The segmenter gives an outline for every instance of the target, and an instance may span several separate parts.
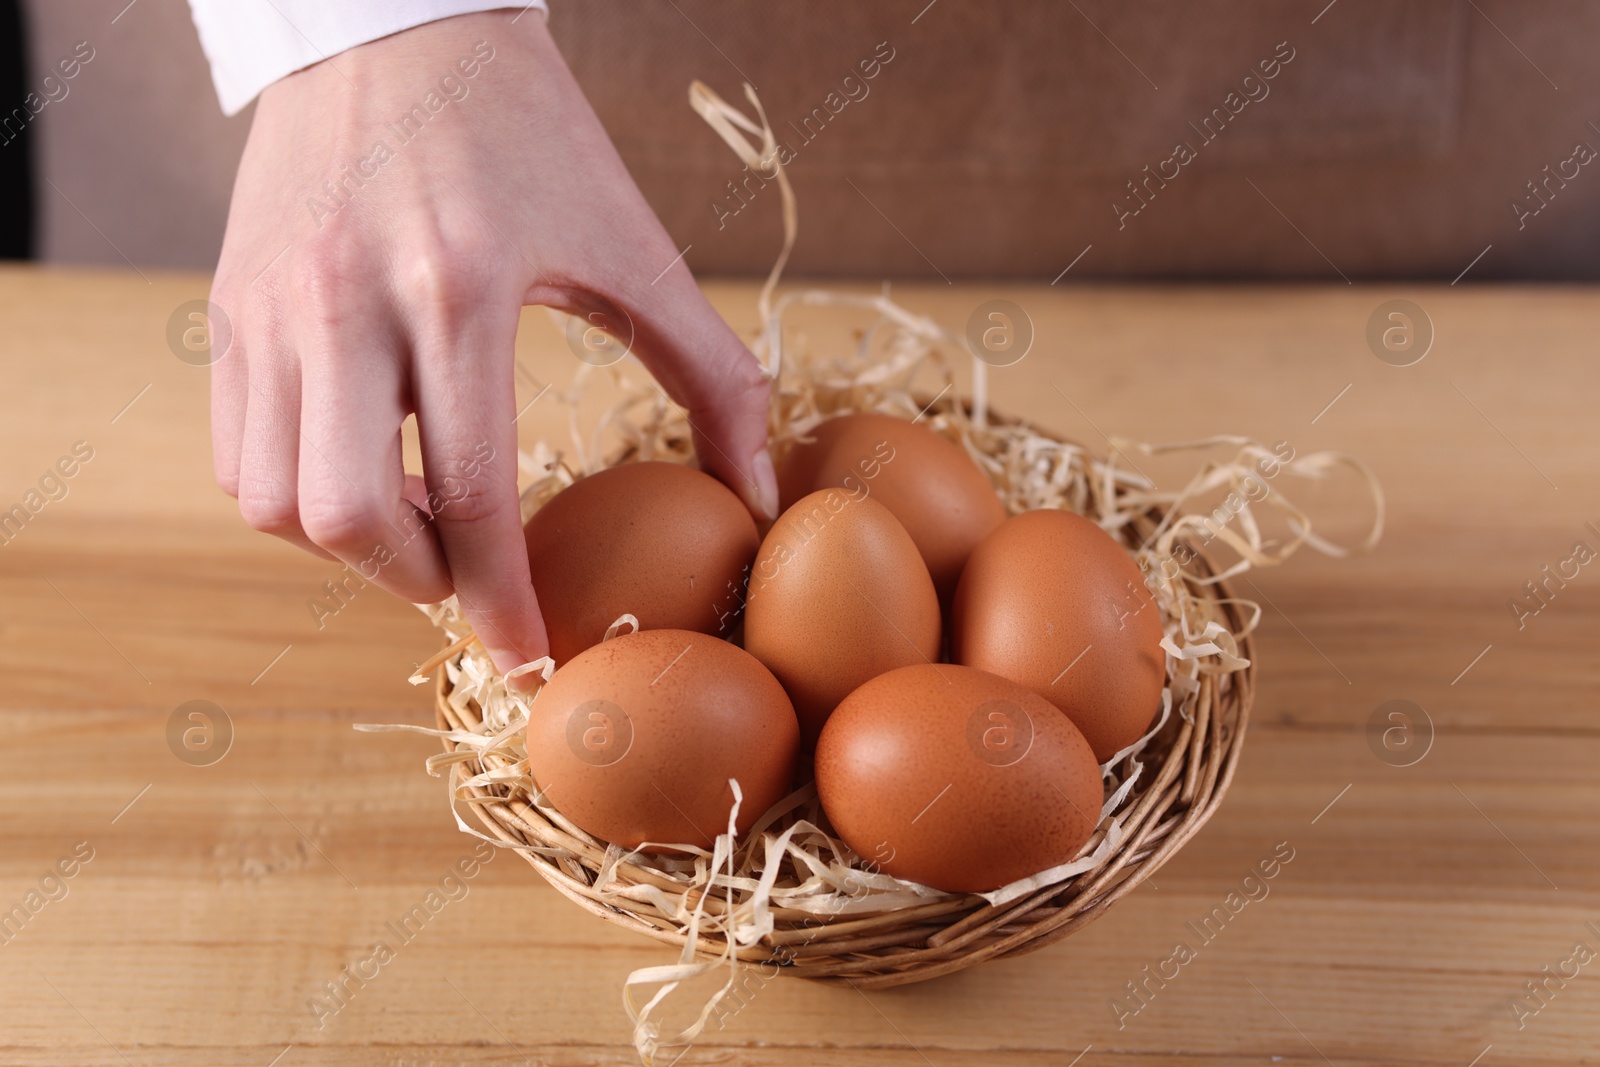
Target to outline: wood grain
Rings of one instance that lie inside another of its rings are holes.
[[[1600,996],[1592,980],[1570,980],[1519,1026],[1511,1002],[1582,940],[1600,950],[1600,740],[1592,698],[1600,679],[1600,572],[1586,567],[1520,630],[1506,602],[1600,522],[1600,366],[1592,358],[1600,294],[1573,289],[932,287],[898,289],[900,300],[960,330],[979,301],[1003,295],[1028,311],[1037,339],[1022,363],[990,373],[994,403],[1101,447],[1106,434],[1158,442],[1228,432],[1361,455],[1389,491],[1389,533],[1376,553],[1341,562],[1303,553],[1281,569],[1251,575],[1263,600],[1260,691],[1240,775],[1218,815],[1176,860],[1099,922],[1049,950],[919,986],[870,993],[780,981],[763,985],[680,1061],[761,1065],[1371,1063],[1490,1065],[1590,1063],[1600,1042]],[[18,903],[81,841],[94,857],[0,946],[0,1061],[9,1064],[631,1064],[620,986],[630,969],[669,960],[665,950],[585,917],[508,857],[490,863],[322,1027],[307,1003],[472,851],[447,814],[442,783],[422,773],[428,739],[354,733],[355,721],[429,721],[429,691],[404,682],[436,640],[417,611],[370,588],[319,630],[305,603],[337,569],[247,530],[210,476],[205,372],[177,361],[164,342],[168,314],[207,289],[202,276],[0,270],[0,306],[8,342],[0,404],[0,511],[81,439],[96,455],[0,553],[0,738],[0,910]],[[1433,350],[1413,368],[1383,365],[1365,347],[1366,316],[1394,295],[1418,301],[1438,330]],[[166,747],[167,716],[186,699],[210,699],[228,711],[237,733],[227,757],[208,768],[184,765]],[[1388,767],[1370,751],[1364,728],[1377,705],[1399,697],[1426,708],[1437,734],[1416,766]],[[529,310],[519,340],[521,402],[570,375],[574,361],[543,312]],[[1281,841],[1295,858],[1207,944],[1192,929]],[[1285,487],[1347,541],[1366,520],[1351,480]],[[1181,941],[1197,954],[1119,1026],[1112,1003]],[[793,333],[816,348],[850,342],[847,317],[816,310]],[[752,286],[710,284],[712,300],[741,330],[753,325]],[[524,443],[561,434],[555,407],[541,399],[520,422]],[[1164,484],[1177,484],[1194,460],[1134,457]]]

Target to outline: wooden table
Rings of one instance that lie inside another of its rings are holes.
[[[1600,1045],[1600,957],[1563,985],[1540,971],[1574,968],[1576,942],[1600,951],[1599,564],[1584,567],[1520,628],[1508,601],[1600,527],[1599,295],[1588,289],[1460,287],[903,288],[899,298],[959,329],[979,301],[1003,295],[1028,310],[1038,334],[1028,358],[991,376],[995,403],[1100,447],[1103,432],[1162,442],[1227,432],[1363,456],[1389,491],[1389,532],[1375,554],[1341,562],[1306,554],[1251,578],[1268,609],[1259,634],[1260,690],[1241,771],[1218,816],[1172,863],[1103,919],[1056,947],[935,982],[871,994],[779,980],[689,1052],[683,1063],[800,1064],[1526,1064],[1592,1062]],[[508,854],[491,862],[321,1028],[307,1003],[472,851],[420,764],[435,747],[424,737],[355,733],[353,722],[430,722],[429,693],[404,680],[436,638],[415,609],[367,589],[319,631],[306,604],[336,568],[248,530],[210,478],[205,372],[173,358],[164,336],[172,309],[207,292],[202,276],[0,270],[5,372],[0,397],[0,510],[8,509],[81,440],[94,455],[0,552],[3,775],[0,792],[0,909],[39,904],[0,945],[0,1061],[9,1064],[632,1064],[621,980],[672,953],[581,914]],[[1363,339],[1369,313],[1392,296],[1417,300],[1438,330],[1428,357],[1404,369],[1379,362]],[[236,730],[228,755],[208,767],[176,759],[166,737],[172,710],[193,698],[220,704]],[[1389,766],[1368,745],[1368,719],[1392,698],[1420,704],[1437,730],[1430,752],[1412,767]],[[556,328],[532,309],[519,339],[523,402],[575,366]],[[1283,841],[1294,855],[1269,888],[1203,947],[1190,929]],[[1355,539],[1369,517],[1351,480],[1295,491],[1337,537]],[[1133,1015],[1111,1007],[1181,940],[1198,953]],[[753,325],[752,286],[709,285],[715,303],[742,330]],[[523,419],[524,443],[558,431],[556,408],[541,402]],[[845,319],[817,312],[806,331],[814,344],[842,343]],[[1194,462],[1174,459],[1149,470],[1173,484]]]

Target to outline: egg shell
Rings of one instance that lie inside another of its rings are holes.
[[[859,413],[830,418],[812,430],[813,442],[795,444],[785,455],[779,471],[780,499],[784,508],[808,493],[825,488],[864,489],[900,521],[915,542],[928,568],[942,604],[949,605],[963,567],[973,548],[1006,518],[1005,509],[988,477],[960,447],[923,425],[880,413]]]
[[[1097,759],[1102,763],[1146,733],[1157,713],[1166,679],[1161,612],[1127,550],[1095,523],[1071,512],[1043,508],[1011,517],[977,547],[964,570],[951,613],[951,656],[955,661],[1022,683],[1063,710],[1088,738]]]
[[[638,617],[641,629],[683,629],[725,635],[736,625],[746,572],[760,542],[756,524],[739,498],[710,475],[680,464],[660,462],[622,464],[582,478],[552,498],[530,518],[524,529],[534,587],[549,636],[552,657],[560,665],[601,640],[608,627],[626,612]]]
[[[1023,686],[972,668],[946,664],[906,667],[872,679],[846,697],[824,727],[815,755],[816,786],[832,829],[874,870],[950,892],[985,892],[1072,860],[1097,827],[1104,795],[1100,771],[1085,737],[1058,709]]]
[[[738,779],[743,797],[736,825],[741,834],[790,791],[799,744],[798,726],[791,704],[777,680],[754,658],[728,642],[690,630],[650,630],[624,635],[585,650],[559,669],[533,700],[526,734],[529,769],[534,783],[571,822],[600,839],[629,849],[649,842],[710,848],[717,834],[726,832],[733,794],[727,780]]]
[[[853,495],[841,488],[809,493],[781,515],[763,541],[752,570],[745,614],[744,647],[774,673],[790,696],[800,720],[804,743],[812,744],[831,710],[851,691],[874,676],[899,667],[938,659],[942,619],[933,584],[909,534],[885,507],[866,495]]]

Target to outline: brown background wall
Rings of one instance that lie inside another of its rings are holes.
[[[551,27],[629,166],[698,273],[764,272],[780,241],[776,190],[759,191],[737,215],[725,183],[740,176],[740,165],[686,105],[686,84],[699,76],[732,101],[750,78],[781,132],[819,106],[884,41],[895,57],[809,141],[789,132],[803,228],[793,271],[809,275],[1054,277],[1088,246],[1071,277],[1454,278],[1488,246],[1471,279],[1600,277],[1600,166],[1584,166],[1522,230],[1509,204],[1584,141],[1600,149],[1600,6],[1578,0],[1336,0],[1193,0],[982,3],[971,0],[733,4],[708,0],[555,0]],[[249,119],[221,117],[183,0],[30,0],[35,80],[83,39],[96,49],[64,99],[48,104],[32,130],[50,186],[41,185],[41,254],[55,261],[209,268],[219,247],[230,181]],[[1192,129],[1283,42],[1295,56],[1210,144]],[[1183,140],[1198,156],[1119,229],[1113,202],[1134,206],[1125,184],[1170,155]]]

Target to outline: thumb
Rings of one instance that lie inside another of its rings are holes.
[[[626,343],[631,332],[632,348],[672,400],[686,408],[700,465],[734,491],[758,520],[776,519],[779,499],[777,481],[767,445],[772,386],[755,357],[707,301],[681,259],[651,283],[640,283],[614,300],[623,315],[622,338]]]

